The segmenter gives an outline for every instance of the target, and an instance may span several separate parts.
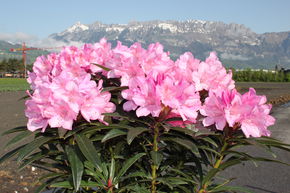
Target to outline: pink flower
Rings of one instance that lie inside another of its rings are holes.
[[[201,105],[199,94],[195,91],[195,89],[194,85],[189,83],[185,81],[181,81],[179,82],[173,78],[168,76],[163,80],[161,81],[160,85],[157,85],[157,90],[158,94],[161,98],[162,105],[163,104],[171,108],[173,113],[180,115],[184,121],[188,120],[194,123],[198,113],[196,112],[200,109]]]
[[[187,52],[180,56],[180,57],[175,63],[175,68],[173,72],[174,76],[177,80],[181,80],[184,79],[189,82],[192,82],[192,74],[193,72],[198,70],[200,64],[200,60],[194,58],[194,56],[189,52]]]
[[[25,111],[25,116],[29,118],[28,120],[27,127],[30,131],[34,131],[40,128],[41,128],[43,132],[44,132],[48,124],[48,119],[44,118],[41,113],[41,111],[38,105],[35,101],[31,100],[27,100],[25,103],[26,107],[27,107]]]
[[[206,98],[203,107],[200,111],[202,115],[206,116],[203,121],[203,125],[207,127],[208,126],[215,124],[216,128],[219,130],[223,130],[226,125],[227,122],[230,122],[231,126],[236,120],[238,116],[239,118],[239,111],[236,111],[229,116],[229,112],[234,108],[238,106],[239,107],[241,103],[241,96],[235,89],[233,90],[226,90],[222,92],[215,93],[213,92],[209,92],[209,97]]]
[[[134,44],[129,48],[123,45],[119,42],[118,42],[117,46],[113,51],[113,55],[112,59],[108,62],[107,66],[112,70],[108,73],[108,77],[111,78],[121,77],[121,86],[128,86],[130,79],[134,79],[140,77],[144,77],[145,75],[142,68],[141,67],[141,62],[142,58],[146,51],[145,51],[138,42]]]
[[[145,74],[149,75],[149,74],[154,78],[152,79],[157,80],[157,76],[161,74],[164,74],[171,71],[170,70],[174,67],[174,62],[170,59],[169,55],[170,54],[163,51],[163,46],[159,43],[158,42],[154,44],[150,44],[147,51],[145,55],[143,56],[141,65]]]
[[[199,65],[198,69],[192,73],[192,79],[195,84],[197,92],[198,91],[205,90],[210,91],[208,90],[216,91],[228,89],[232,89],[235,87],[234,82],[232,79],[232,75],[231,71],[227,73],[225,68],[224,68],[214,52],[212,52],[205,62],[201,62]]]
[[[229,127],[233,127],[237,124],[240,124],[242,130],[246,137],[253,137],[270,136],[270,132],[267,127],[274,124],[275,120],[272,116],[269,115],[271,109],[271,105],[265,104],[266,100],[265,96],[257,96],[255,90],[251,87],[249,91],[243,95],[241,95],[234,90],[230,91],[228,90],[222,91],[215,93],[210,91],[208,99],[206,98],[204,105],[201,111],[200,111],[202,115],[206,116],[203,121],[204,126],[208,126],[214,124],[218,130],[223,130],[227,123]]]
[[[260,96],[256,95],[256,93],[255,89],[251,88],[250,87],[249,91],[242,96],[242,102],[241,111],[242,111],[240,119],[237,121],[241,123],[241,128],[246,137],[251,137],[270,136],[271,132],[267,129],[267,127],[272,125],[275,123],[275,119],[270,115],[269,114],[272,106],[264,103],[266,103],[266,97],[264,96]]]
[[[110,102],[111,96],[112,95],[108,92],[101,92],[102,90],[102,80],[100,80],[97,89],[96,87],[91,89],[89,94],[84,98],[83,103],[81,107],[81,113],[84,118],[89,122],[91,121],[89,120],[98,120],[105,123],[104,121],[104,117],[103,113],[111,113],[115,111],[115,106],[114,104]]]
[[[131,110],[135,110],[137,107],[136,113],[138,117],[142,116],[146,116],[150,114],[154,117],[158,117],[160,113],[162,108],[161,104],[160,97],[156,91],[156,83],[151,76],[146,78],[142,77],[137,77],[139,78],[134,79],[134,81],[129,82],[129,89],[122,91],[122,96],[123,98],[129,100],[123,105],[124,110],[128,111]]]
[[[80,49],[76,47],[66,47],[58,54],[51,54],[46,57],[39,57],[35,63],[33,68],[33,72],[29,73],[28,82],[32,85],[31,87],[34,91],[30,99],[26,103],[26,110],[25,112],[28,119],[28,129],[32,131],[41,128],[43,132],[49,124],[52,127],[61,127],[65,129],[71,130],[74,122],[75,122],[80,112],[87,121],[96,120],[103,122],[104,117],[103,113],[112,113],[115,109],[115,105],[109,101],[111,97],[110,92],[101,92],[102,88],[102,81],[100,81],[98,87],[95,81],[91,80],[91,74],[102,72],[102,69],[91,64],[95,62],[104,65],[111,57],[110,43],[109,45],[104,38],[100,42],[93,45],[86,45]]]

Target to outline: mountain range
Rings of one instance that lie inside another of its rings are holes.
[[[281,68],[290,68],[290,31],[282,32],[272,32],[260,34],[254,32],[247,27],[241,24],[232,23],[228,24],[221,22],[195,20],[179,21],[157,21],[135,22],[131,22],[127,24],[106,24],[99,22],[86,25],[79,22],[59,33],[54,33],[49,36],[51,39],[69,44],[73,42],[86,43],[93,43],[98,42],[101,38],[106,37],[114,46],[118,40],[129,46],[135,42],[140,42],[145,49],[150,43],[159,42],[164,45],[164,50],[169,51],[172,58],[175,59],[181,54],[188,51],[193,53],[195,57],[202,60],[206,58],[212,50],[217,52],[222,62],[228,67],[232,67],[240,69],[245,68],[273,69],[276,65]]]

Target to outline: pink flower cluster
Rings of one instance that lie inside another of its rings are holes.
[[[148,49],[144,49],[139,43],[135,43],[129,47],[125,46],[119,42],[113,50],[104,38],[94,45],[86,44],[80,49],[73,47],[66,47],[58,54],[51,54],[46,57],[39,57],[34,64],[33,72],[29,74],[29,81],[34,91],[27,103],[26,115],[29,119],[28,128],[33,131],[42,127],[44,131],[48,124],[52,127],[62,127],[66,129],[72,129],[72,125],[80,113],[87,121],[94,120],[103,121],[103,113],[115,111],[115,106],[110,101],[111,96],[109,92],[102,92],[102,80],[97,84],[92,80],[91,76],[97,73],[101,73],[109,78],[120,78],[121,86],[129,87],[120,94],[126,101],[123,106],[124,111],[135,110],[138,117],[150,115],[154,117],[164,116],[168,117],[179,117],[183,120],[169,123],[175,125],[180,125],[196,123],[199,112],[204,116],[203,122],[204,126],[215,125],[218,130],[222,130],[226,127],[233,127],[240,126],[246,137],[270,136],[270,132],[266,128],[274,123],[274,118],[269,115],[271,106],[265,104],[266,100],[265,96],[257,96],[254,89],[243,95],[239,94],[236,90],[231,71],[227,72],[213,51],[205,61],[196,60],[191,53],[187,52],[182,55],[175,61],[171,60],[169,53],[164,51],[161,43],[150,44]],[[107,73],[93,63],[98,64],[110,69]],[[203,104],[201,98],[205,97],[204,93],[209,93]]]
[[[242,95],[235,90],[226,90],[219,93],[210,92],[208,98],[206,98],[203,108],[200,111],[202,115],[207,116],[203,121],[204,126],[215,125],[218,130],[223,130],[227,123],[230,128],[234,128],[236,124],[241,127],[242,130],[246,137],[251,137],[270,136],[270,132],[267,127],[274,124],[275,120],[272,116],[269,115],[271,109],[271,105],[266,104],[266,96],[257,96],[255,91],[252,87],[248,92]]]
[[[30,99],[26,101],[26,108],[25,113],[28,118],[28,129],[34,131],[41,128],[43,132],[49,124],[52,127],[61,127],[65,129],[71,130],[74,122],[80,114],[88,121],[93,120],[103,121],[104,116],[103,113],[113,112],[115,109],[115,105],[110,102],[111,94],[108,92],[102,92],[102,80],[97,83],[91,79],[91,74],[99,72],[103,70],[91,63],[95,63],[104,64],[110,53],[110,47],[105,40],[101,40],[101,42],[93,45],[88,44],[79,49],[75,47],[66,47],[58,54],[51,54],[46,57],[38,57],[33,67],[33,72],[29,73],[28,81],[34,91]]]

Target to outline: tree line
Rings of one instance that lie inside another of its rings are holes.
[[[20,59],[12,58],[8,58],[10,59],[4,59],[1,61],[0,62],[0,72],[1,74],[5,73],[9,73],[13,74],[18,73],[22,73],[24,72],[24,68],[23,61]],[[27,69],[30,70],[31,70],[32,65],[30,63],[28,66],[27,64]]]
[[[290,82],[290,72],[283,70],[270,71],[262,70],[250,70],[252,69],[239,70],[231,69],[233,73],[233,79],[238,82]]]

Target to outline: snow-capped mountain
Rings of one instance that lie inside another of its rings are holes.
[[[252,31],[244,25],[232,23],[228,24],[221,22],[195,20],[179,21],[158,21],[139,22],[131,22],[127,24],[104,24],[100,22],[96,22],[92,24],[84,25],[79,22],[62,32],[50,35],[50,38],[68,43],[73,41],[75,42],[92,43],[96,42],[104,36],[115,45],[118,40],[124,44],[129,45],[137,41],[143,44],[145,47],[154,42],[159,42],[163,44],[165,49],[171,52],[172,57],[176,58],[179,55],[187,51],[191,52],[198,58],[202,59],[207,56],[210,51],[215,51],[219,54],[223,61],[227,66],[239,68],[245,68],[249,67],[256,68],[274,68],[276,64],[282,67],[290,67],[290,31],[286,32],[258,34]]]

